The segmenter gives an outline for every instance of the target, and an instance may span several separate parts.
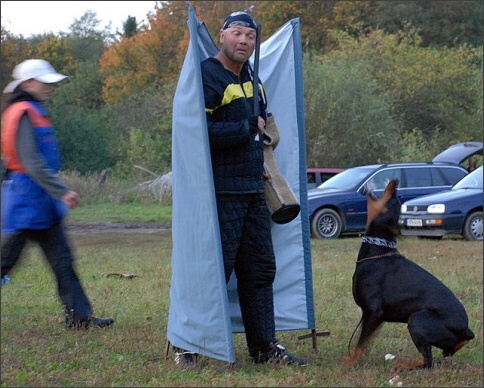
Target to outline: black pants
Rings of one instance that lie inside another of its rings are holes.
[[[88,320],[92,313],[92,307],[85,293],[74,268],[74,258],[64,231],[60,224],[57,224],[48,229],[38,230],[25,230],[15,233],[2,233],[1,238],[1,275],[2,277],[8,274],[20,259],[23,248],[28,240],[36,242],[40,247],[56,278],[58,287],[58,293],[61,301],[67,313],[72,320],[76,322],[83,322]]]
[[[217,204],[224,263],[226,283],[234,270],[237,280],[237,289],[247,343],[250,355],[254,357],[270,349],[270,344],[276,341],[275,332],[273,290],[272,286],[275,278],[276,265],[271,233],[270,214],[266,204],[264,194],[231,195],[225,194],[217,194]]]

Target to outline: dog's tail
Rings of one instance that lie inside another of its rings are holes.
[[[349,340],[348,345],[348,353],[350,356],[351,352],[351,343],[358,329],[361,325],[363,320],[363,315],[360,319],[360,320],[352,334]]]

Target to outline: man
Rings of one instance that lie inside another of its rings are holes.
[[[256,43],[257,25],[251,16],[244,12],[235,12],[227,17],[220,31],[220,50],[218,54],[203,61],[201,65],[210,147],[226,283],[234,271],[237,278],[237,289],[249,354],[255,363],[273,362],[287,364],[307,365],[307,361],[290,354],[276,339],[274,313],[273,286],[276,270],[276,264],[272,241],[270,215],[264,194],[264,145],[262,137],[267,117],[265,95],[261,84],[254,93],[253,86],[253,73],[247,61],[254,51]],[[190,364],[196,362],[196,354],[176,348],[175,360],[181,363]],[[258,99],[260,116],[254,113],[254,98]]]
[[[1,245],[1,270],[2,284],[17,263],[28,239],[40,246],[57,280],[59,296],[65,310],[66,328],[83,329],[90,327],[107,327],[115,321],[111,318],[92,317],[92,307],[85,293],[74,268],[74,259],[62,223],[63,216],[71,209],[79,205],[79,195],[60,180],[58,174],[60,167],[60,155],[53,127],[44,105],[51,97],[57,84],[66,79],[65,75],[57,73],[50,63],[41,59],[28,59],[17,65],[13,71],[13,81],[9,83],[3,91],[8,98],[6,107],[2,113],[1,142],[2,156],[8,172],[2,184],[1,208],[2,212]]]

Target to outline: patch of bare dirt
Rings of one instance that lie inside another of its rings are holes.
[[[171,229],[171,224],[167,224],[150,222],[124,222],[120,223],[100,222],[70,222],[66,224],[66,228],[69,233],[76,234],[90,234],[112,232],[120,233],[121,232],[148,232],[148,233]]]

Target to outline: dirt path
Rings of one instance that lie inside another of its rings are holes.
[[[99,233],[114,232],[118,233],[123,232],[131,232],[135,229],[138,233],[144,231],[149,232],[165,230],[171,229],[171,224],[165,224],[149,222],[132,222],[114,223],[92,222],[68,222],[65,227],[69,233],[78,234],[88,234]]]

